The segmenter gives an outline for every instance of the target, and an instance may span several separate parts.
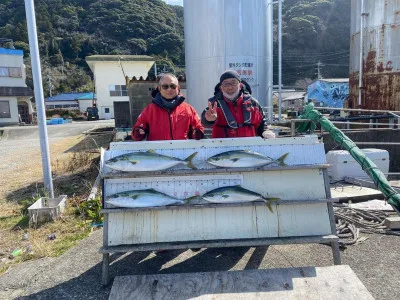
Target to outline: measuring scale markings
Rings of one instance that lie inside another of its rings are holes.
[[[106,179],[107,185],[106,196],[125,191],[140,190],[153,189],[157,191],[168,195],[177,199],[186,199],[195,196],[200,196],[207,192],[220,187],[232,186],[237,185],[241,185],[243,180],[242,175],[235,174],[233,175],[222,175],[188,176],[167,177],[151,178],[118,179]]]

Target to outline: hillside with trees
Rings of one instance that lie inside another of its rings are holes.
[[[53,94],[72,91],[86,91],[92,89],[91,73],[85,61],[85,56],[97,54],[126,54],[150,55],[156,57],[160,65],[173,66],[175,70],[184,65],[184,52],[183,7],[166,5],[162,0],[35,0],[36,18],[45,94],[49,95],[51,82]],[[320,60],[324,64],[323,77],[348,77],[348,69],[350,10],[350,0],[285,0],[283,6],[283,71],[285,84],[294,84],[297,79],[315,78],[316,63]],[[13,39],[15,48],[24,50],[28,76],[28,85],[33,86],[29,70],[30,61],[24,1],[16,0],[2,0],[0,4],[0,37]],[[275,30],[275,48],[277,49],[277,31]],[[278,64],[275,56],[275,67]]]
[[[347,0],[284,0],[282,8],[283,22],[282,46],[283,44],[282,57],[282,62],[283,84],[292,85],[298,80],[305,79],[313,79],[317,78],[317,63],[321,61],[320,75],[326,78],[347,78],[349,70],[350,36],[350,21],[351,1]],[[277,49],[278,51],[277,39],[275,39],[274,48],[275,53],[274,57],[275,75],[274,82],[278,82],[277,75]],[[275,18],[275,37],[277,37],[277,21]],[[274,16],[277,16],[277,10],[274,10]]]

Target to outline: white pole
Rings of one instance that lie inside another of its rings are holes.
[[[363,29],[364,9],[364,0],[361,0],[361,6],[360,11],[361,15],[360,20],[360,46],[359,73],[359,89],[358,106],[361,107],[362,103],[362,79],[363,71],[362,73],[363,57]]]
[[[281,116],[282,94],[282,0],[279,0],[278,3],[278,78],[279,76],[278,85],[279,85],[278,90],[278,119],[281,120]]]
[[[25,6],[27,22],[32,70],[35,98],[37,109],[37,116],[39,131],[40,145],[41,149],[44,183],[46,191],[50,193],[50,197],[54,198],[53,184],[52,180],[50,162],[48,139],[47,132],[45,111],[43,91],[42,82],[40,60],[38,46],[34,5],[33,0],[25,0]]]
[[[273,96],[272,98],[273,92],[273,0],[267,0],[267,9],[266,16],[267,27],[266,31],[267,37],[266,36],[267,42],[267,59],[269,59],[269,64],[267,67],[267,104],[267,111],[268,109],[267,117],[270,122],[274,121],[273,120]]]

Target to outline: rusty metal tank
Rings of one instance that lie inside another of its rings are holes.
[[[351,5],[351,24],[350,63],[350,78],[349,82],[350,88],[349,106],[355,108],[382,110],[400,111],[400,0],[352,0]],[[363,32],[362,38],[363,42],[362,61],[362,84],[361,105],[359,105],[359,81],[360,59],[360,32]],[[361,5],[362,1],[365,5],[361,11]],[[363,17],[363,27],[359,26]]]

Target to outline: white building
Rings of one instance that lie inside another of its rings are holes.
[[[99,111],[99,115],[100,119],[114,118],[114,102],[129,102],[128,92],[126,83],[128,78],[130,79],[135,76],[138,80],[141,77],[146,78],[149,71],[155,61],[155,59],[149,56],[139,55],[95,55],[86,57],[86,61],[91,69],[94,75],[95,86],[97,98],[96,104]]]
[[[27,123],[32,123],[32,118],[33,110],[31,100],[30,100],[33,96],[33,91],[29,88],[27,86],[25,82],[26,78],[25,67],[23,61],[23,50],[0,48],[0,126],[17,124],[21,122]]]

